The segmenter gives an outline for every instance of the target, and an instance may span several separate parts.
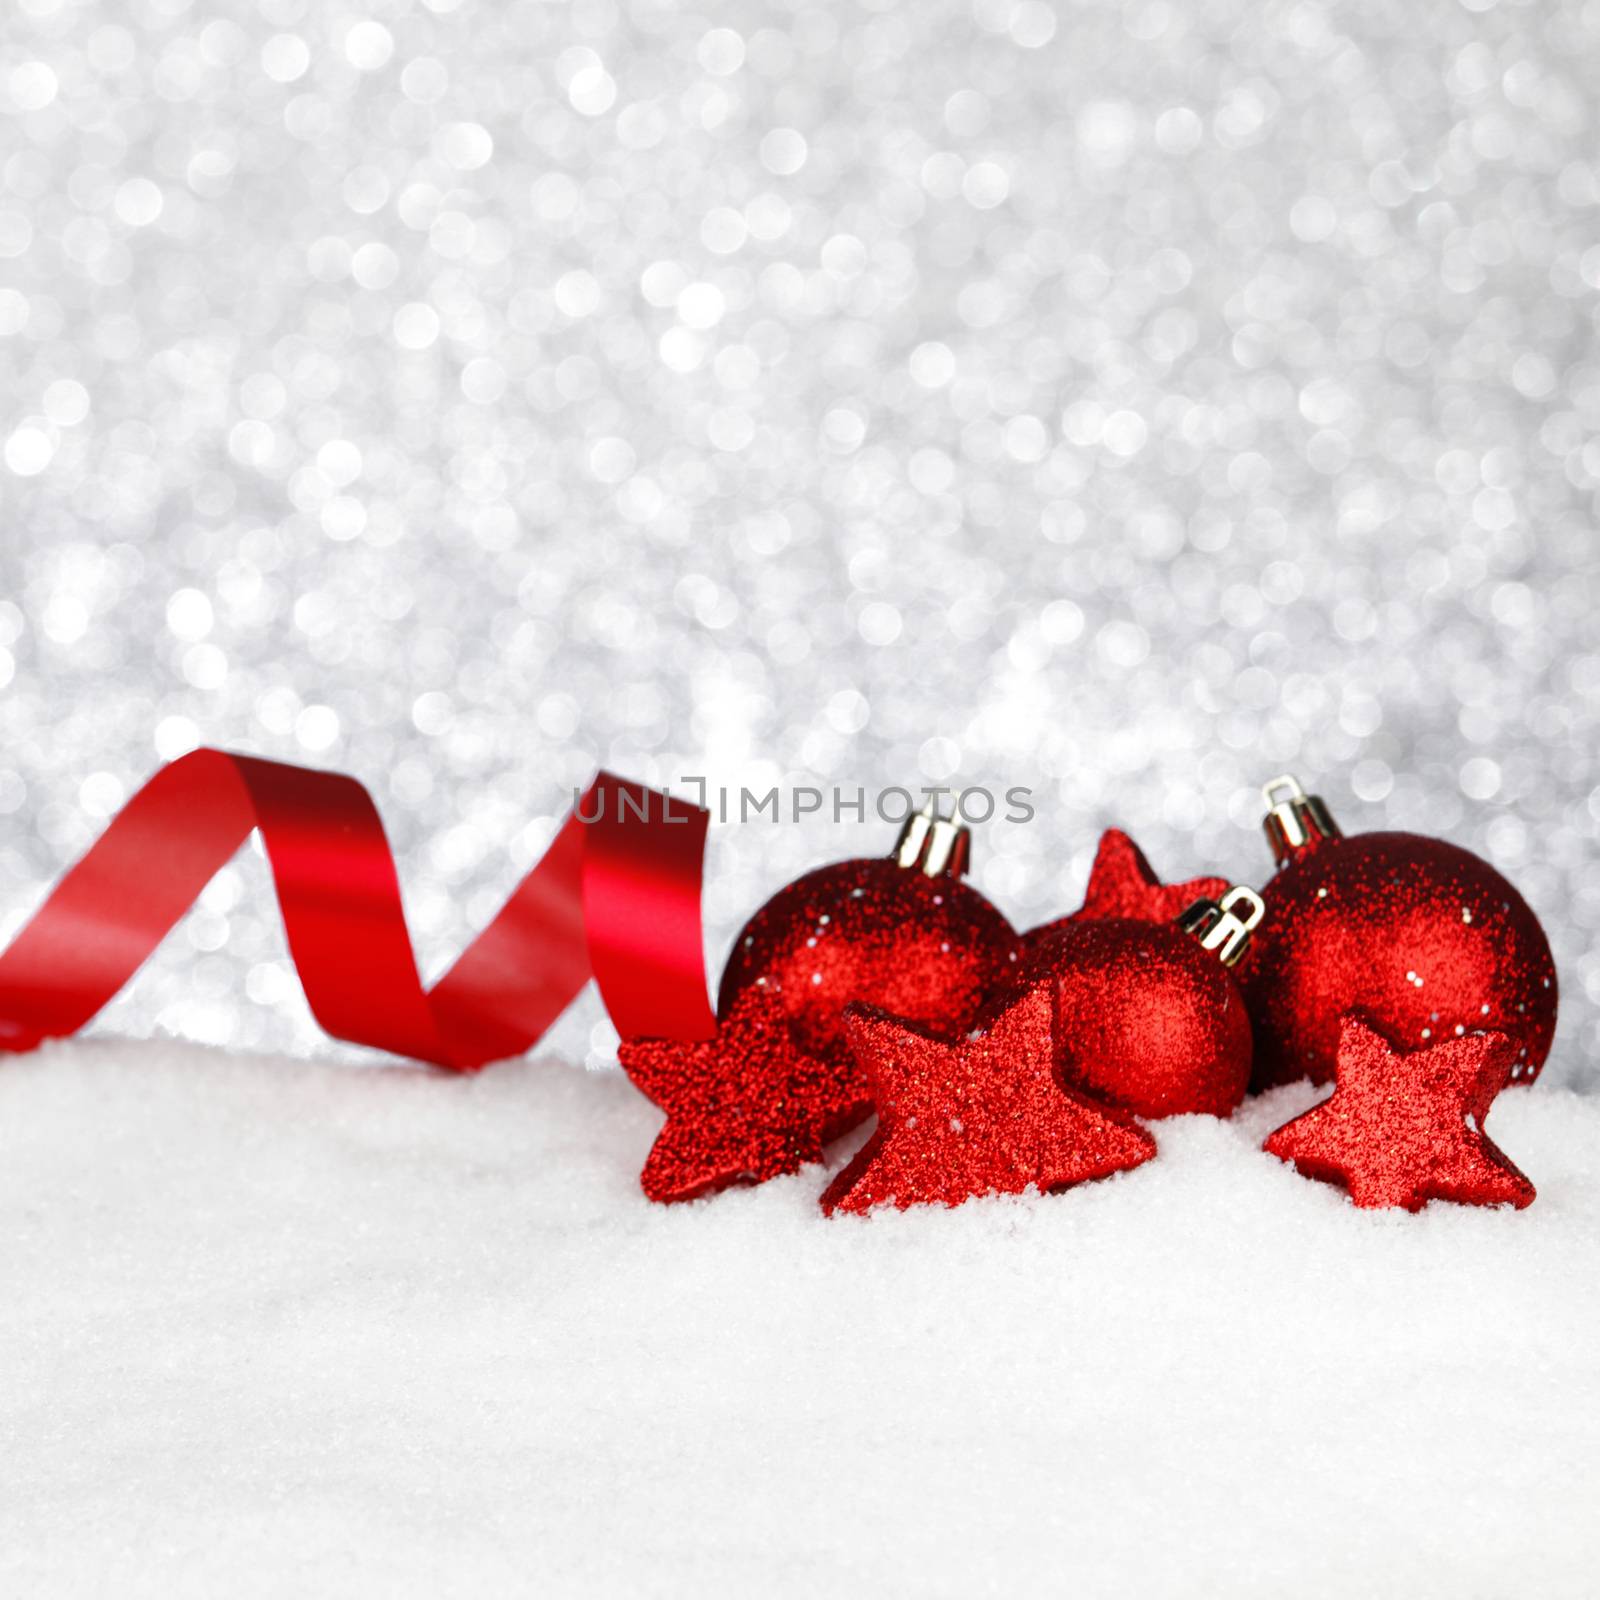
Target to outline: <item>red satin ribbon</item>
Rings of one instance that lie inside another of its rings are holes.
[[[700,892],[707,812],[602,772],[503,908],[430,991],[421,985],[403,914],[395,866],[375,806],[364,787],[350,777],[201,748],[160,769],[130,800],[0,957],[0,1050],[20,1051],[81,1028],[120,990],[254,829],[261,830],[291,952],[313,1014],[333,1036],[462,1071],[526,1051],[541,1037],[592,976],[614,1023],[622,1034],[705,1039],[714,1032],[703,963]]]

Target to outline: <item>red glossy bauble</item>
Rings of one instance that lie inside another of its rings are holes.
[[[1030,934],[1021,983],[1050,978],[1056,991],[1058,1069],[1065,1083],[1137,1114],[1152,1117],[1189,1113],[1230,1114],[1244,1097],[1252,1069],[1250,1023],[1234,980],[1218,956],[1177,926],[1116,918],[1066,921]]]
[[[853,1001],[869,1003],[954,1040],[976,1021],[984,1005],[1009,978],[1017,963],[1018,936],[1004,916],[980,893],[952,875],[934,877],[882,858],[846,861],[815,870],[782,889],[753,915],[736,940],[718,992],[720,1015],[746,987],[759,984],[780,999],[798,1047],[829,1058],[849,1055],[841,1013]]]
[[[1536,1077],[1550,1050],[1557,1013],[1557,981],[1549,943],[1535,915],[1511,884],[1489,864],[1464,849],[1433,838],[1394,831],[1343,838],[1322,805],[1288,779],[1268,786],[1269,805],[1280,783],[1293,789],[1289,800],[1274,807],[1266,822],[1281,868],[1261,892],[1269,910],[1260,933],[1236,970],[1255,1033],[1255,1089],[1306,1077],[1320,1084],[1334,1079],[1342,1015],[1359,1009],[1393,1047],[1410,1052],[1479,1030],[1503,1033],[1515,1042],[1510,1082],[1527,1082]]]

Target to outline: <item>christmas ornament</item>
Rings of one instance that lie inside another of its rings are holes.
[[[659,1202],[686,1200],[739,1181],[762,1181],[822,1159],[825,1143],[861,1119],[863,1099],[860,1077],[852,1061],[807,1055],[795,1045],[785,1008],[777,994],[755,984],[734,998],[713,1040],[701,1042],[649,1039],[625,1040],[619,1047],[620,1062],[632,1082],[669,1114],[640,1175],[645,1195]]]
[[[1198,899],[1177,922],[1160,924],[1119,917],[1066,919],[1031,936],[1019,983],[1049,982],[1057,1001],[1057,1065],[1064,1082],[1140,1116],[1157,1117],[1188,1113],[1231,1114],[1246,1093],[1251,1069],[1250,1021],[1229,969],[1240,957],[1262,915],[1261,901],[1249,888],[1225,888],[1219,899]]]
[[[1112,828],[1102,835],[1080,910],[1025,935],[1028,942],[1048,935],[1060,926],[1080,920],[1115,917],[1158,923],[1171,922],[1200,899],[1217,900],[1230,888],[1225,878],[1203,877],[1176,884],[1161,884],[1143,852],[1128,834]]]
[[[964,1033],[1015,966],[1018,939],[1008,922],[983,896],[960,880],[970,855],[969,830],[926,811],[909,819],[891,857],[845,861],[813,871],[785,887],[755,913],[737,937],[720,985],[717,1032],[708,1045],[626,1038],[619,1053],[625,1072],[642,1066],[641,1088],[667,1111],[668,1154],[647,1164],[647,1193],[662,1200],[689,1198],[737,1180],[760,1181],[818,1158],[822,1144],[865,1119],[873,1109],[866,1083],[845,1038],[842,1012],[854,1000],[876,1003],[948,1040]],[[788,1025],[787,1049],[772,1036],[775,1016]],[[694,1088],[697,1076],[716,1082],[715,1095]],[[758,1013],[744,1004],[754,991],[764,999]],[[751,1035],[751,1018],[758,1016],[763,1032]]]
[[[1395,1049],[1358,1013],[1341,1018],[1334,1092],[1327,1100],[1275,1131],[1263,1147],[1308,1176],[1345,1187],[1356,1206],[1419,1209],[1432,1198],[1481,1205],[1528,1206],[1535,1197],[1534,1187],[1485,1134],[1483,1125],[1496,1094],[1508,1082],[1517,1047],[1504,1033],[1472,1033],[1409,1052]]]
[[[877,1205],[956,1204],[975,1195],[1058,1189],[1140,1165],[1157,1153],[1153,1139],[1127,1119],[1059,1086],[1054,1073],[1053,1002],[1047,983],[1022,992],[981,1034],[952,1043],[873,1006],[851,1005],[844,1014],[850,1042],[864,1068],[878,1112],[877,1130],[821,1197],[824,1212],[864,1212]]]
[[[779,994],[801,1046],[814,1053],[847,1055],[841,1012],[850,1001],[863,1000],[950,1037],[970,1026],[985,1001],[1017,962],[1018,936],[996,907],[962,880],[970,859],[970,830],[925,810],[909,819],[891,857],[843,861],[809,873],[778,892],[752,916],[735,941],[719,988],[719,1009],[754,983]]]
[[[1361,1009],[1384,1035],[1405,1048],[1419,1048],[1475,1030],[1502,1032],[1514,1041],[1511,1081],[1532,1081],[1548,1054],[1556,1021],[1557,982],[1549,944],[1535,916],[1517,891],[1484,860],[1443,841],[1401,832],[1343,837],[1320,798],[1307,796],[1293,777],[1276,778],[1263,790],[1269,810],[1264,826],[1280,867],[1262,892],[1267,908],[1266,925],[1237,970],[1255,1031],[1255,1089],[1307,1076],[1320,1084],[1333,1078],[1343,1012]]]
[[[352,778],[202,747],[163,767],[136,793],[0,956],[0,1050],[21,1051],[84,1026],[124,985],[254,829],[261,833],[293,958],[314,1016],[333,1036],[462,1071],[523,1052],[537,1041],[593,975],[612,1018],[621,1030],[695,1037],[715,1026],[705,993],[699,896],[707,813],[602,772],[494,920],[429,991],[421,986],[401,906],[398,882],[380,820],[367,791]]]

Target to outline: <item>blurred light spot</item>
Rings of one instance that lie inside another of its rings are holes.
[[[321,752],[329,749],[337,742],[340,732],[340,722],[335,710],[325,705],[313,704],[302,708],[295,721],[295,736],[304,748],[312,752]]]
[[[1492,799],[1499,791],[1501,784],[1501,769],[1497,762],[1485,755],[1467,760],[1461,768],[1459,778],[1461,790],[1470,800],[1485,801]]]
[[[893,604],[882,601],[873,601],[863,607],[858,622],[858,629],[864,641],[871,646],[885,646],[894,642],[900,635],[902,628],[902,619],[899,611]]]
[[[768,171],[780,176],[792,175],[800,170],[807,158],[807,141],[797,130],[790,128],[775,128],[765,135],[760,146],[761,161]]]
[[[44,428],[27,423],[15,429],[7,439],[4,455],[7,468],[17,477],[31,477],[43,472],[48,466],[55,453],[55,442]]]
[[[345,37],[345,55],[352,65],[363,71],[377,71],[388,62],[394,50],[394,38],[387,28],[375,20],[367,19],[352,25]]]
[[[211,601],[202,591],[194,588],[184,588],[174,592],[168,599],[166,610],[167,627],[177,638],[187,641],[202,640],[212,629],[214,617]]]

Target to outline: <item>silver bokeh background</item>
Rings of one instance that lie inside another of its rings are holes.
[[[1488,855],[1521,886],[1551,929],[1565,990],[1554,1078],[1594,1085],[1600,1044],[1595,487],[1600,478],[1600,146],[1589,94],[1600,75],[1594,6],[1562,4],[873,2],[680,8],[658,3],[8,0],[0,62],[0,931],[10,931],[158,761],[203,741],[354,771],[374,789],[392,834],[425,967],[436,972],[539,853],[575,785],[600,764],[657,783],[1031,786],[1038,818],[981,830],[975,877],[1022,924],[1075,906],[1101,826],[1129,827],[1167,876],[1266,873],[1256,785],[1286,767],[1315,784],[1350,831],[1392,826],[1444,834]],[[292,981],[259,855],[246,854],[98,1026],[260,1048],[329,1052]],[[707,901],[713,957],[767,892],[812,863],[886,849],[892,828],[823,818],[715,830]],[[607,1030],[592,997],[564,1022],[553,1048],[601,1062]]]

